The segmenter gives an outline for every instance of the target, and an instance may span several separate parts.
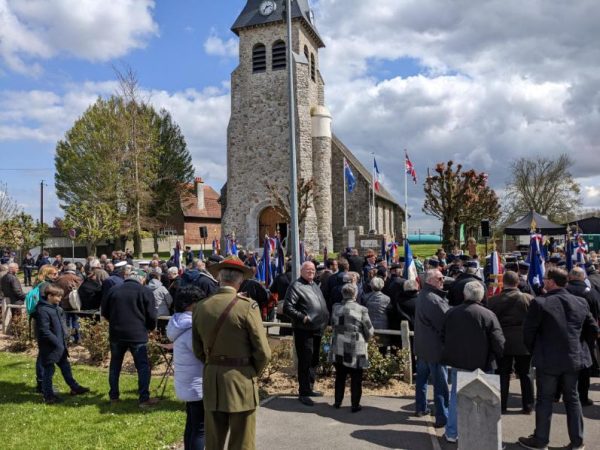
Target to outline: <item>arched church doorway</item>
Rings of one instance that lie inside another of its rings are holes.
[[[260,247],[264,246],[264,239],[266,235],[273,237],[279,232],[282,240],[286,238],[288,233],[288,225],[284,221],[282,215],[276,207],[268,207],[263,209],[259,216],[259,228],[258,230]]]

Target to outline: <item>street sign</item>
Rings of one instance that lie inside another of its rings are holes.
[[[71,240],[75,240],[77,235],[76,230],[74,229],[70,229],[69,232],[69,237]]]

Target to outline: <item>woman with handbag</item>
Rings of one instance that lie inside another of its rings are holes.
[[[340,408],[344,396],[345,382],[349,374],[351,378],[351,412],[357,412],[361,410],[360,401],[362,394],[362,383],[363,369],[370,367],[367,355],[367,342],[375,333],[366,307],[360,305],[356,302],[357,288],[354,284],[348,283],[343,285],[341,290],[343,301],[333,305],[332,318],[333,331],[328,360],[333,363],[336,369],[334,408]]]

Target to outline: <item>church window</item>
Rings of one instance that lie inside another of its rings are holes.
[[[256,44],[253,49],[252,55],[253,57],[253,72],[255,73],[266,72],[266,49],[265,45],[261,44]]]
[[[316,69],[315,58],[314,54],[311,54],[311,77],[312,81],[316,81]]]
[[[281,70],[286,68],[286,58],[287,60],[286,51],[286,45],[284,41],[280,40],[273,44],[272,51],[272,70]]]
[[[309,57],[309,50],[307,46],[305,44],[304,49],[304,54],[306,58],[307,62],[308,62],[310,58]]]

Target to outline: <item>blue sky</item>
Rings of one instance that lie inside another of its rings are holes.
[[[453,159],[490,174],[490,181],[500,194],[508,175],[508,161],[523,155],[570,153],[576,162],[573,171],[582,186],[585,208],[600,208],[600,158],[589,158],[600,153],[597,125],[600,120],[599,31],[600,7],[591,0],[566,7],[534,1],[524,6],[516,1],[485,0],[453,9],[443,0],[404,1],[314,0],[317,26],[328,47],[321,52],[321,69],[326,82],[326,100],[333,114],[333,129],[367,166],[370,152],[375,152],[385,175],[384,183],[400,200],[402,196],[402,149],[408,148],[421,181],[434,163]],[[56,143],[98,95],[107,96],[116,90],[112,66],[128,65],[137,72],[141,87],[154,106],[167,108],[182,127],[199,174],[218,190],[225,180],[225,135],[229,111],[229,77],[237,62],[236,38],[229,28],[246,2],[242,0],[211,2],[195,0],[126,0],[113,2],[110,10],[95,0],[0,0],[0,181],[8,184],[9,193],[30,213],[38,217],[40,179],[48,181],[45,218],[63,215],[53,192],[53,156]],[[440,228],[436,221],[421,214],[422,190],[417,186],[410,190],[409,205],[415,226],[430,231]],[[564,33],[554,33],[558,26]]]

